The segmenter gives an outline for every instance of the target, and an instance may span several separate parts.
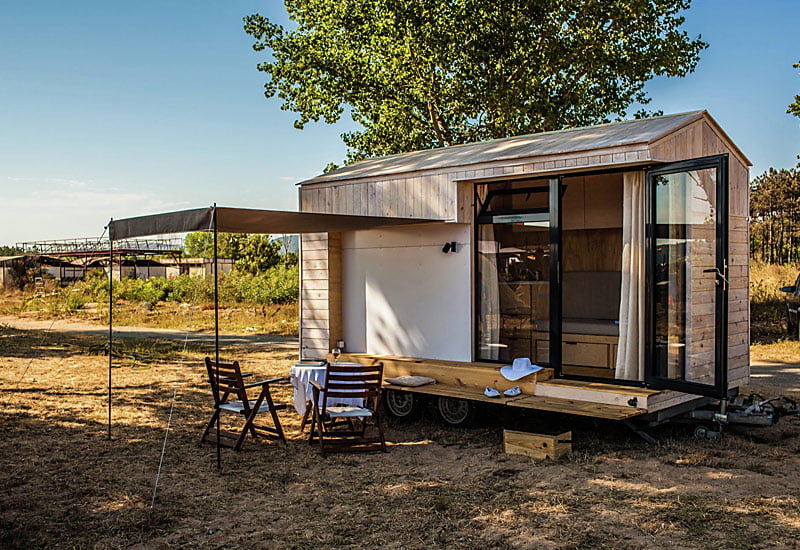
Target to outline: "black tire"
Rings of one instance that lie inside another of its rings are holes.
[[[702,440],[706,439],[708,434],[709,430],[706,426],[702,425],[694,426],[693,435],[696,439]]]
[[[383,401],[387,414],[396,419],[405,421],[414,419],[418,416],[420,409],[420,400],[419,396],[407,391],[387,390],[383,396]]]
[[[463,427],[469,425],[475,420],[477,411],[477,403],[467,400],[440,396],[435,399],[435,408],[438,418],[445,424],[452,427]]]

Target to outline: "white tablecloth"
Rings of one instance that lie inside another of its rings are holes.
[[[290,367],[290,379],[291,383],[294,388],[294,397],[293,404],[295,409],[298,414],[305,414],[307,408],[307,404],[313,400],[313,391],[311,383],[312,380],[324,385],[326,370],[326,366],[311,365],[305,364],[298,364]],[[361,398],[350,399],[338,397],[335,402],[347,405],[362,406],[363,402]],[[362,366],[358,363],[341,363],[333,363],[338,366]]]

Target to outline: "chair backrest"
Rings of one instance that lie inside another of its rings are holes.
[[[246,392],[244,386],[243,378],[238,361],[234,361],[231,363],[212,361],[209,357],[205,357],[205,362],[215,402],[218,405],[225,402],[225,394],[234,394],[239,400],[243,401],[247,400]]]
[[[373,365],[337,364],[328,363],[323,391],[323,415],[329,401],[335,402],[336,397],[350,399],[362,398],[368,408],[378,408],[382,384],[383,363],[379,362]]]

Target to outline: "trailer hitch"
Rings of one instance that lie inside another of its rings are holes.
[[[704,423],[694,430],[695,437],[703,439],[710,439],[718,437],[725,426],[732,425],[763,426],[773,426],[782,416],[800,416],[800,411],[795,400],[785,396],[780,396],[766,399],[759,394],[753,393],[746,397],[737,397],[730,401],[722,400],[717,411],[710,409],[698,409],[688,413],[687,418]]]

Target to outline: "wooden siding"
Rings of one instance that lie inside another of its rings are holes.
[[[300,294],[301,324],[300,336],[301,350],[301,359],[324,359],[337,341],[342,339],[341,308],[341,233],[316,233],[301,235],[301,290]]]
[[[747,249],[749,241],[749,234],[748,217],[740,215],[731,215],[729,219],[729,261],[728,278],[730,285],[728,291],[728,368],[729,386],[734,387],[749,383],[750,371],[750,359],[749,355],[750,333],[749,258]],[[746,186],[744,200],[747,201]]]
[[[749,379],[749,337],[748,178],[748,161],[710,117],[706,115],[688,122],[670,133],[651,142],[601,148],[585,151],[544,155],[497,161],[474,162],[446,168],[410,170],[402,173],[307,183],[300,188],[301,211],[312,212],[441,219],[462,223],[474,223],[474,184],[509,179],[520,179],[624,167],[635,169],[658,162],[669,162],[729,153],[729,288],[728,361],[731,386],[747,383]],[[301,316],[303,357],[324,356],[341,333],[341,250],[336,264],[335,245],[323,236],[306,236],[302,238],[304,252],[321,247],[328,255],[322,258],[311,254],[302,260],[302,304]],[[322,281],[329,277],[338,288],[338,304]],[[704,298],[698,293],[698,302]]]
[[[436,219],[441,219],[461,223],[473,223],[473,188],[475,183],[511,178],[544,177],[549,174],[617,167],[621,165],[638,166],[651,160],[646,146],[635,145],[604,150],[588,151],[518,160],[511,164],[496,162],[424,172],[415,172],[379,178],[365,178],[304,185],[300,191],[301,210],[307,212]]]

